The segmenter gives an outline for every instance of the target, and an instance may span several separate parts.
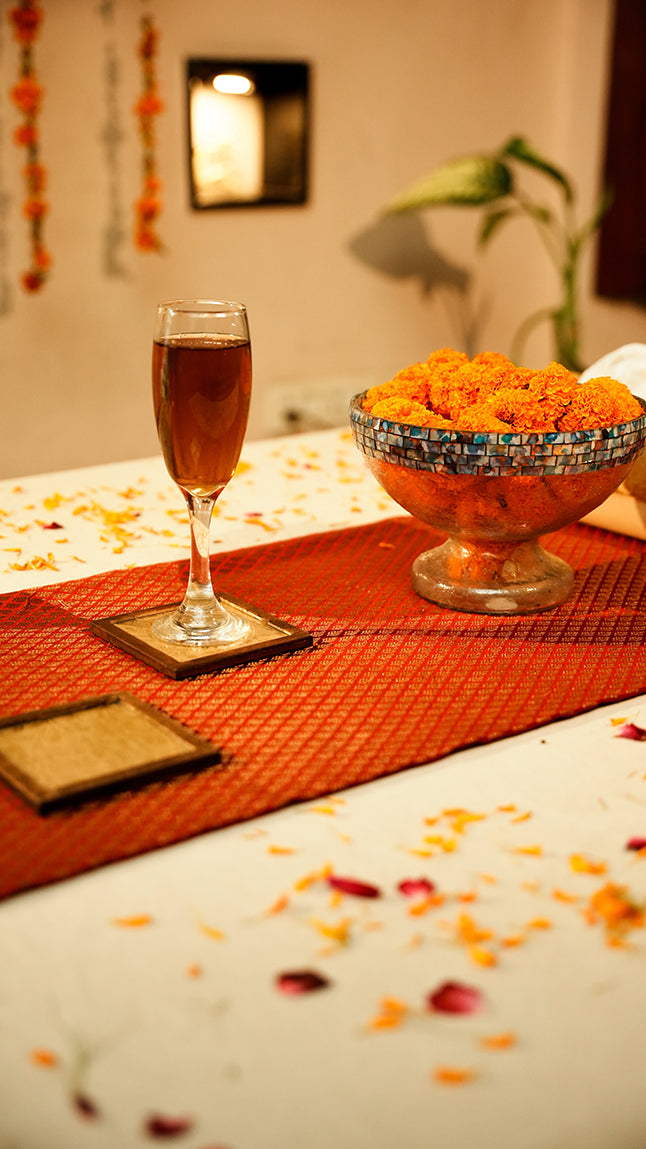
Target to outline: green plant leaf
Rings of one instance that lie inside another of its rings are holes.
[[[572,202],[574,195],[569,179],[560,169],[538,153],[524,137],[512,137],[504,146],[500,153],[500,157],[509,157],[535,168],[559,183],[563,189],[568,202]]]
[[[500,160],[490,156],[472,156],[450,161],[433,170],[430,174],[417,181],[387,205],[387,212],[400,212],[418,209],[427,206],[449,205],[476,206],[492,202],[509,194],[513,185],[513,178],[509,167]]]
[[[503,222],[515,215],[518,215],[518,209],[512,208],[505,208],[503,209],[489,212],[485,217],[482,224],[478,239],[478,243],[481,247],[486,245],[494,233],[498,231]]]

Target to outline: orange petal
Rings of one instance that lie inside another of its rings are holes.
[[[472,1069],[465,1067],[445,1066],[437,1066],[433,1071],[433,1077],[439,1083],[447,1085],[463,1085],[475,1079],[477,1075]]]
[[[481,1039],[481,1045],[485,1048],[491,1050],[502,1050],[511,1048],[517,1044],[517,1037],[510,1031],[486,1036]]]
[[[35,1065],[46,1068],[53,1068],[58,1064],[59,1060],[58,1055],[49,1049],[43,1048],[36,1048],[30,1052],[29,1057],[30,1061]]]
[[[125,917],[119,917],[111,919],[114,925],[126,928],[136,928],[148,926],[152,923],[153,919],[151,915],[143,913],[142,914]]]
[[[575,872],[586,873],[596,875],[604,874],[607,870],[607,865],[603,862],[595,862],[580,854],[574,854],[570,856],[570,863],[571,869]]]
[[[485,947],[478,945],[472,945],[468,947],[469,958],[477,964],[486,967],[492,967],[498,965],[498,960],[495,954]]]

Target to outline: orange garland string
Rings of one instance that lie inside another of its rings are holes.
[[[29,222],[31,246],[31,268],[22,275],[22,285],[28,292],[36,292],[44,285],[51,262],[51,258],[43,243],[43,222],[49,206],[42,196],[46,185],[46,169],[40,161],[40,139],[38,127],[38,116],[44,91],[36,77],[33,61],[33,48],[44,16],[37,0],[19,0],[18,5],[9,10],[8,16],[13,27],[14,37],[21,46],[21,58],[20,79],[10,90],[11,99],[22,114],[22,122],[14,132],[15,143],[26,150],[26,162],[24,172],[27,196],[23,206],[23,213]]]
[[[156,151],[155,119],[163,110],[163,103],[158,92],[155,64],[159,35],[152,18],[148,14],[141,17],[141,38],[137,49],[142,65],[143,92],[133,108],[138,118],[142,143],[142,192],[135,202],[135,245],[141,252],[162,251],[163,247],[156,230],[155,223],[161,213],[162,202],[159,194],[162,186],[157,170]]]

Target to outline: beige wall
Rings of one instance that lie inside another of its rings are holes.
[[[156,0],[152,6],[161,29],[160,77],[167,110],[161,118],[159,154],[166,206],[159,226],[169,250],[163,255],[141,255],[127,241],[122,253],[125,277],[105,274],[103,244],[108,215],[108,174],[100,135],[105,123],[104,63],[106,28],[97,5],[57,0],[50,4],[35,58],[47,95],[42,118],[43,158],[49,169],[51,211],[45,234],[55,262],[50,281],[40,296],[26,296],[16,282],[27,261],[26,230],[21,217],[20,156],[9,138],[16,118],[5,94],[15,68],[16,48],[4,30],[0,48],[3,193],[9,197],[5,225],[11,308],[0,319],[2,409],[0,474],[8,476],[156,453],[157,447],[150,407],[149,354],[152,318],[157,299],[191,295],[239,297],[249,305],[254,347],[255,389],[250,435],[266,434],[268,397],[284,381],[340,377],[351,391],[368,377],[380,379],[438,346],[461,343],[449,292],[423,293],[419,275],[390,276],[369,266],[349,251],[351,241],[375,225],[382,205],[411,181],[449,156],[497,146],[511,133],[523,133],[574,175],[585,209],[592,206],[600,178],[611,0],[271,0],[241,0],[229,7],[210,0]],[[184,64],[187,56],[211,54],[310,59],[314,72],[311,200],[306,206],[193,212],[189,209],[186,166]],[[497,238],[484,258],[474,256],[475,213],[442,210],[422,216],[427,241],[458,267],[470,267],[476,278],[475,303],[482,314],[475,347],[509,351],[511,333],[529,311],[556,301],[554,274],[527,224],[514,224]],[[131,108],[140,88],[135,48],[142,3],[115,0],[115,41],[121,63],[119,102],[124,137],[119,158],[119,192],[127,218],[138,189],[139,148]],[[591,299],[587,266],[584,352],[588,361],[622,342],[646,339],[646,311]],[[540,366],[552,356],[547,332],[542,330],[528,344],[526,361]]]

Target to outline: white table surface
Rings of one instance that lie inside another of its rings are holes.
[[[635,928],[622,949],[608,945],[602,924],[584,916],[592,895],[609,881],[625,886],[636,903],[646,901],[646,855],[625,849],[629,838],[646,836],[646,744],[616,737],[620,717],[646,726],[646,696],[482,748],[475,748],[323,800],[293,807],[6,901],[0,906],[0,1149],[129,1149],[155,1143],[144,1124],[151,1114],[190,1120],[190,1130],[164,1141],[191,1149],[426,1149],[643,1149],[646,1144],[646,1078],[643,1061],[646,1008],[646,931]],[[186,555],[187,529],[182,502],[158,458],[0,483],[0,592]],[[230,549],[401,513],[368,476],[347,434],[333,431],[246,445],[243,467],[221,500],[212,549]],[[427,995],[448,979],[479,988],[484,1008],[469,1017],[427,1011]],[[300,881],[327,869],[380,886],[380,899],[335,898],[323,879]],[[328,987],[312,994],[289,998],[276,988],[277,974],[307,968],[327,977]],[[430,878],[445,901],[420,915],[396,888],[402,878]],[[492,935],[481,942],[496,964],[481,965],[458,935],[461,914]],[[394,1028],[375,1026],[388,996],[409,1010]],[[469,1080],[451,1086],[435,1078],[438,1066],[468,1071]],[[73,1103],[75,1093],[91,1100],[97,1112],[84,1117]],[[511,1034],[509,1048],[488,1049],[482,1039]],[[455,827],[457,807],[483,816]],[[572,856],[583,857],[597,873],[572,870]]]

